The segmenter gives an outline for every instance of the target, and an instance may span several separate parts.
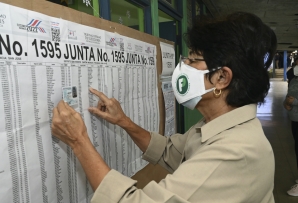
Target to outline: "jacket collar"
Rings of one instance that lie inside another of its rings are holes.
[[[206,124],[201,127],[201,132],[202,138],[201,142],[205,142],[206,141],[212,137],[228,129],[245,122],[252,119],[256,117],[257,108],[257,104],[249,104],[251,105],[246,105],[235,109],[218,117]]]

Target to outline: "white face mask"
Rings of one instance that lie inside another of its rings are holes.
[[[213,90],[215,88],[212,88],[208,90],[206,90],[204,82],[204,77],[206,73],[209,73],[209,70],[198,70],[188,65],[186,65],[182,60],[181,62],[181,67],[179,63],[175,69],[172,76],[172,84],[174,92],[174,94],[179,104],[181,104],[185,106],[190,109],[194,109],[197,104],[201,99],[203,95]]]

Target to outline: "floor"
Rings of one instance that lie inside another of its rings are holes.
[[[287,195],[286,191],[290,189],[291,186],[295,184],[295,179],[298,179],[298,172],[296,168],[296,164],[294,148],[294,141],[292,137],[290,121],[287,115],[287,111],[283,108],[282,103],[287,92],[287,82],[286,82],[276,78],[277,79],[271,79],[271,87],[269,92],[266,98],[266,103],[258,108],[258,112],[257,115],[261,122],[265,133],[272,146],[274,152],[276,165],[275,172],[275,182],[274,195],[276,203],[298,203],[298,197],[294,197]]]

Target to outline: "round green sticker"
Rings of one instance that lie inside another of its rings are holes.
[[[176,88],[179,94],[184,95],[188,92],[189,86],[188,79],[186,75],[180,75],[177,79],[176,84]]]

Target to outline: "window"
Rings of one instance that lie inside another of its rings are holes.
[[[176,0],[161,0],[165,2],[170,6],[176,10],[177,6],[176,5]]]
[[[189,28],[191,28],[193,24],[193,23],[200,14],[200,3],[199,5],[198,1],[194,0],[187,0],[187,24]]]
[[[144,32],[144,12],[143,8],[124,0],[110,0],[111,16],[111,21],[119,23],[137,30]]]
[[[49,1],[61,5],[72,8],[79,11],[84,12],[91,15],[98,16],[99,16],[99,7],[98,0],[47,0]]]

